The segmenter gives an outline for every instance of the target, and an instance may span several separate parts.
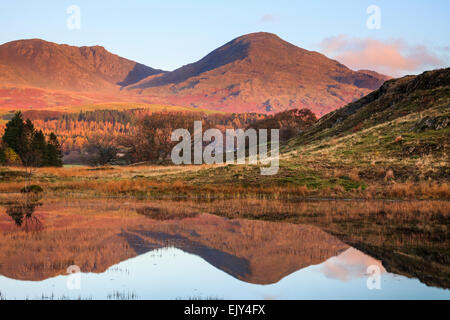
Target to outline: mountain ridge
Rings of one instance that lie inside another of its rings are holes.
[[[136,102],[148,102],[197,107],[229,112],[255,112],[274,113],[295,108],[310,108],[316,115],[321,116],[360,98],[381,86],[388,77],[369,71],[354,71],[320,53],[303,49],[283,40],[275,34],[260,32],[245,35],[237,38],[214,50],[198,61],[169,72],[149,67],[111,53],[101,46],[81,47],[59,44],[38,39],[19,40],[6,43],[0,46],[0,83],[3,88],[29,87],[50,90],[64,90],[76,92],[113,92],[118,102],[127,94]],[[16,92],[3,103],[0,96],[0,106],[7,107],[13,106],[15,101],[20,100]],[[61,93],[48,92],[48,101],[57,100],[53,97]],[[32,106],[37,104],[32,95],[25,100]],[[39,99],[40,107],[44,103]]]

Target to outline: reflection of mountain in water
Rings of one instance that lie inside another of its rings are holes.
[[[211,264],[237,278],[250,283],[268,284],[277,282],[286,276],[300,269],[320,263],[348,248],[348,246],[317,228],[310,226],[286,224],[261,221],[239,220],[232,221],[219,217],[207,215],[202,215],[188,221],[175,221],[152,225],[152,230],[132,229],[121,234],[135,250],[139,254],[144,253],[157,246],[163,247],[168,245],[199,256]]]
[[[45,205],[35,210],[46,220],[46,228],[37,237],[22,231],[13,230],[11,218],[0,212],[0,274],[10,278],[25,280],[42,280],[64,273],[69,265],[77,264],[83,272],[101,273],[114,264],[158,248],[174,247],[199,256],[212,265],[243,281],[258,284],[268,284],[277,282],[284,277],[302,268],[322,262],[349,248],[344,243],[314,227],[261,221],[237,220],[229,220],[220,217],[204,214],[182,220],[158,221],[135,215],[125,218],[114,210],[100,213],[98,207],[85,204],[82,208],[65,203]]]

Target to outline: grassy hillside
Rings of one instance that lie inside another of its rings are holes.
[[[418,76],[407,76],[402,78],[387,81],[380,89],[373,92],[363,98],[344,107],[328,114],[321,118],[317,124],[310,130],[297,139],[298,144],[303,144],[309,142],[318,140],[329,137],[343,136],[388,122],[406,116],[417,113],[420,118],[423,112],[433,108],[437,111],[437,115],[441,112],[445,112],[450,106],[450,68],[426,72]]]
[[[366,180],[375,180],[387,182],[414,182],[425,181],[448,182],[450,175],[448,152],[450,141],[450,68],[425,73],[416,77],[407,77],[386,82],[381,88],[366,97],[332,113],[320,119],[316,125],[300,136],[290,141],[284,150],[286,159],[302,162],[313,162],[317,165],[326,163],[330,167],[358,171],[359,178]]]

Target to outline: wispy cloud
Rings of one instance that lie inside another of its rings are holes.
[[[268,22],[272,22],[276,21],[276,16],[273,14],[268,14],[270,13],[266,14],[262,17],[261,16],[260,22],[266,23]]]
[[[324,39],[320,45],[323,52],[327,55],[332,57],[347,66],[355,70],[364,69],[368,69],[392,76],[400,76],[406,73],[417,73],[427,69],[440,67],[444,66],[444,61],[426,47],[421,45],[410,45],[401,40],[382,41],[370,38],[352,38],[345,35],[338,36]]]

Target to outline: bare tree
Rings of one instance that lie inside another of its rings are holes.
[[[88,142],[83,151],[83,157],[84,161],[90,165],[95,166],[103,166],[113,162],[117,159],[118,149],[115,139],[111,137],[99,135],[96,135],[88,138]]]

